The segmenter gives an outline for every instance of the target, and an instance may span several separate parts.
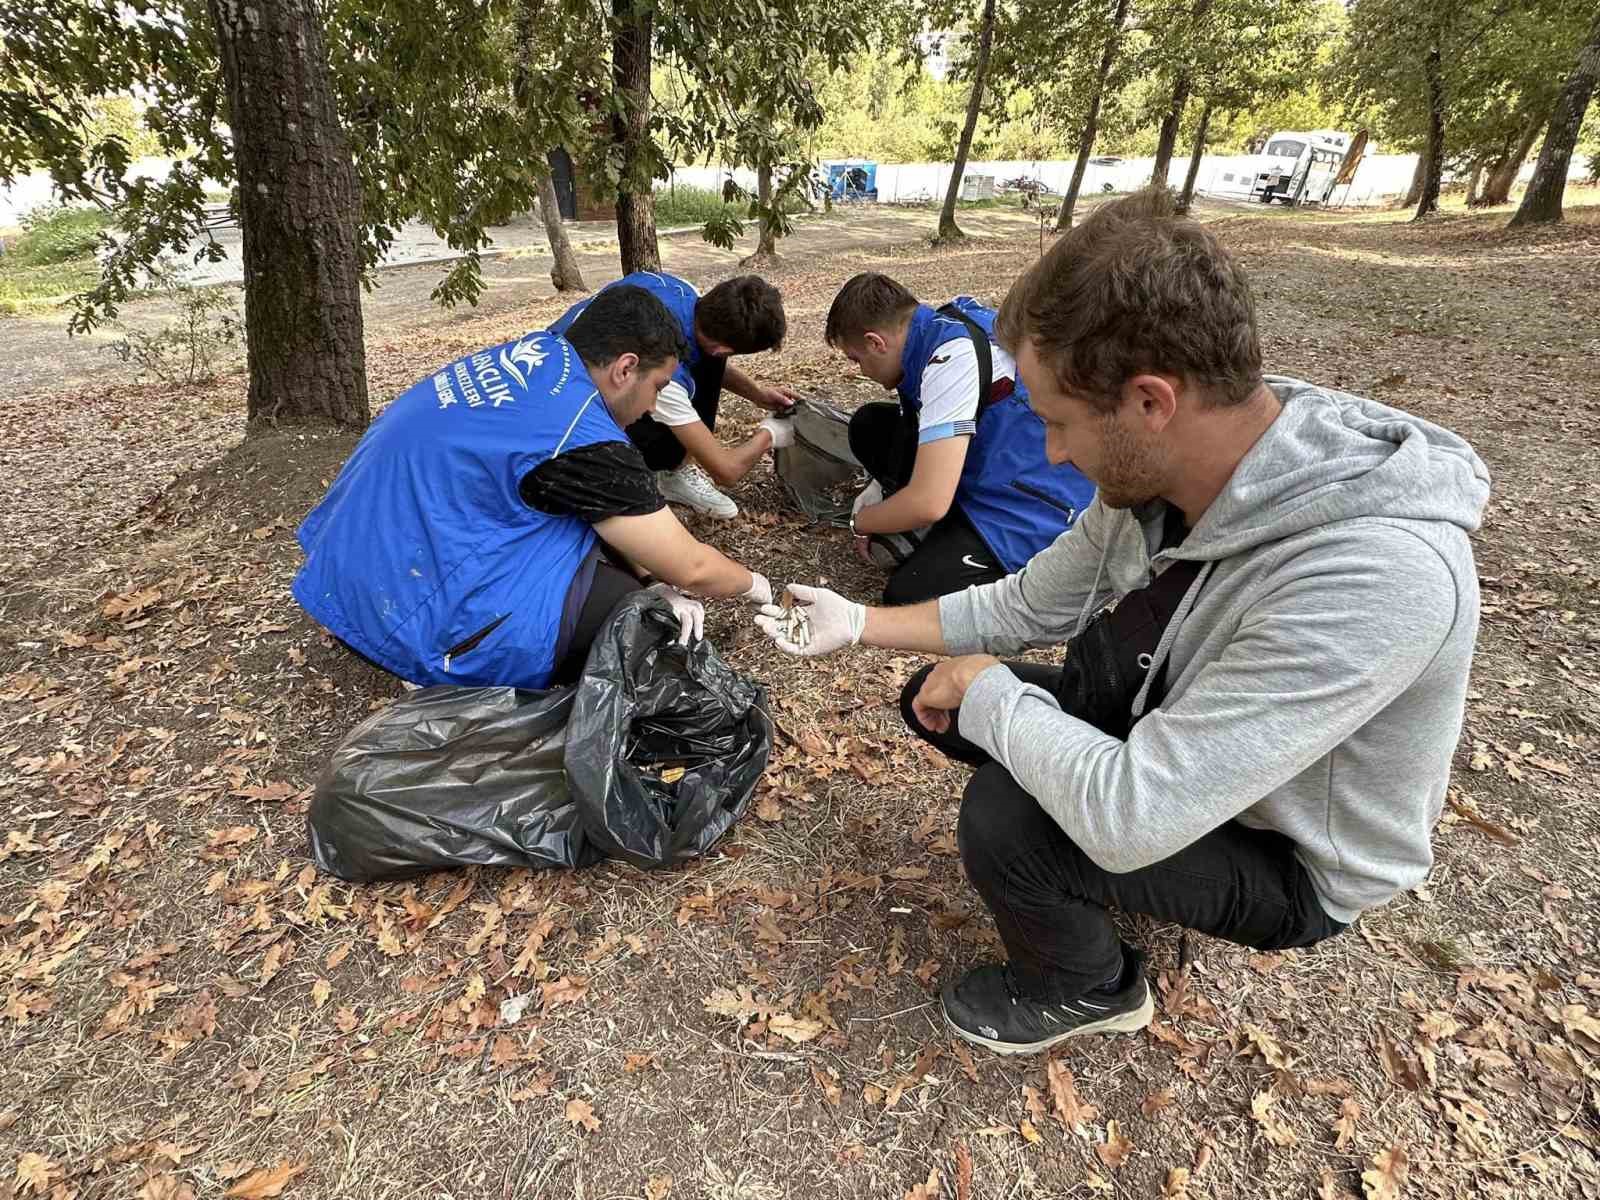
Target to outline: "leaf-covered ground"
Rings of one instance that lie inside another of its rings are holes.
[[[1555,230],[1507,235],[1499,218],[1451,218],[1416,228],[1388,218],[1213,212],[1256,280],[1271,369],[1366,392],[1449,425],[1471,438],[1495,471],[1495,492],[1478,545],[1485,618],[1456,774],[1428,882],[1313,953],[1256,954],[1198,937],[1181,968],[1176,930],[1132,921],[1159,974],[1159,1017],[1148,1033],[1075,1044],[1047,1063],[966,1053],[943,1032],[936,987],[995,948],[991,927],[960,878],[952,832],[963,776],[905,735],[893,702],[918,658],[874,651],[802,664],[770,651],[734,602],[713,603],[707,630],[730,660],[767,683],[786,732],[752,812],[713,856],[685,870],[461,873],[400,886],[347,888],[308,866],[303,812],[320,764],[345,731],[399,688],[336,650],[289,600],[295,526],[353,444],[348,437],[284,431],[237,447],[243,378],[180,394],[114,384],[0,402],[0,576],[0,1116],[0,1196],[705,1197],[1356,1196],[1593,1196],[1599,1193],[1600,959],[1596,954],[1600,533],[1597,529],[1600,209]],[[966,290],[994,298],[1037,252],[1037,237],[1016,221],[1007,235],[935,253],[916,245],[793,257],[775,271],[792,313],[790,347],[758,372],[849,403],[873,395],[818,344],[827,300],[850,272],[885,268],[931,299]],[[806,528],[762,467],[737,491],[742,517],[696,529],[777,579],[826,580],[861,597],[875,584],[838,535]],[[546,322],[559,303],[510,304],[439,334],[370,332],[374,394],[388,395],[452,356]]]

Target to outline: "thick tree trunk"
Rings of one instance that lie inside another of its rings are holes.
[[[1168,187],[1171,161],[1174,155],[1177,136],[1191,86],[1190,74],[1185,69],[1175,81],[1169,110],[1161,123],[1155,160],[1150,183]]]
[[[1532,115],[1524,125],[1514,150],[1499,161],[1491,171],[1480,199],[1482,206],[1493,206],[1507,203],[1521,168],[1546,123],[1545,113],[1541,112]]]
[[[1442,72],[1442,54],[1436,44],[1428,53],[1424,65],[1429,105],[1427,138],[1423,156],[1424,164],[1422,188],[1413,220],[1421,220],[1438,211],[1444,159],[1445,113]]]
[[[762,162],[757,169],[758,182],[757,197],[761,215],[758,225],[758,244],[754,255],[743,261],[751,265],[768,263],[777,258],[776,243],[777,233],[775,215],[773,211],[773,168],[769,162]]]
[[[1551,118],[1532,179],[1511,222],[1512,226],[1561,220],[1563,196],[1570,162],[1591,97],[1600,79],[1600,13],[1597,13],[1594,25]]]
[[[622,175],[616,205],[621,264],[625,274],[641,270],[659,271],[661,265],[654,217],[653,186],[648,163],[650,109],[652,10],[636,11],[632,0],[613,0],[613,14],[618,22],[613,41],[613,86],[624,111],[612,117],[613,143],[621,149]]]
[[[1416,205],[1421,197],[1426,174],[1427,156],[1425,152],[1419,154],[1413,176],[1401,205],[1402,209]]]
[[[964,237],[955,220],[955,207],[960,191],[965,168],[979,116],[991,48],[996,6],[995,0],[985,0],[981,23],[979,44],[965,121],[958,143],[952,173],[939,220],[937,236],[938,241],[956,240]]]
[[[370,420],[364,350],[357,237],[358,189],[350,149],[338,117],[315,0],[209,0],[226,86],[240,201],[249,382],[247,412],[252,429],[282,421],[332,423],[360,428]]]
[[[1079,150],[1070,184],[1057,217],[1056,230],[1060,232],[1070,228],[1076,203],[1097,136],[1099,119],[1104,94],[1130,6],[1130,0],[1118,0],[1111,29],[1102,52],[1095,89],[1092,95],[1079,143]]]
[[[1179,213],[1187,214],[1191,206],[1199,169],[1204,152],[1209,122],[1212,112],[1212,104],[1208,101],[1203,108],[1198,124],[1194,146],[1182,191],[1177,208]]]
[[[551,270],[551,280],[558,292],[588,290],[563,223],[552,175],[547,171],[541,175],[539,207],[554,260]]]
[[[1467,182],[1465,203],[1469,208],[1481,206],[1479,188],[1484,169],[1483,160],[1474,160],[1471,169]]]

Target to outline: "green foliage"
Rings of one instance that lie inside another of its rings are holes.
[[[154,291],[177,306],[177,319],[154,333],[129,329],[120,340],[105,348],[126,363],[133,363],[143,376],[169,385],[192,384],[214,378],[219,363],[243,346],[246,333],[230,288],[196,287],[180,282],[169,270],[161,273]]]
[[[7,258],[19,266],[53,265],[93,255],[101,240],[102,233],[111,223],[109,218],[97,209],[84,207],[69,207],[51,204],[33,209],[19,219],[25,233],[7,247]]]
[[[729,215],[737,220],[740,208],[710,189],[676,184],[673,188],[658,190],[655,195],[655,214],[658,228],[700,225],[710,222],[725,223]]]

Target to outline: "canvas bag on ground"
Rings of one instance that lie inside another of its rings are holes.
[[[792,418],[796,435],[794,445],[775,452],[775,470],[795,504],[813,520],[848,528],[852,503],[861,486],[862,469],[849,448],[849,414],[828,403],[805,398],[795,407]]]

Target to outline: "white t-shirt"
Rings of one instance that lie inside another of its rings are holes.
[[[680,383],[673,379],[658,393],[653,416],[656,421],[667,426],[682,426],[701,421],[702,417],[693,407],[688,393]]]
[[[974,345],[969,337],[963,336],[939,346],[923,373],[918,445],[957,436],[974,435],[978,406],[979,366]],[[1005,350],[990,342],[993,381],[1015,378],[1015,361]]]

